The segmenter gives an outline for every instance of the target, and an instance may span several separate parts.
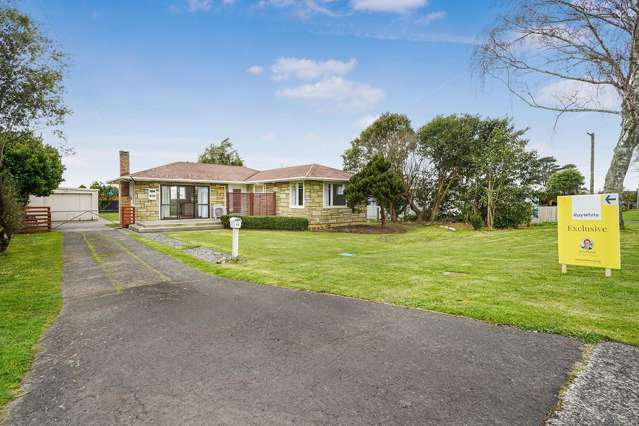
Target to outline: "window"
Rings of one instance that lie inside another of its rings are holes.
[[[324,184],[324,203],[325,207],[341,207],[346,206],[345,193],[345,184]]]
[[[265,189],[265,185],[261,184],[258,184],[254,185],[254,193],[262,193],[266,192]]]
[[[291,184],[290,199],[290,208],[304,208],[304,186],[303,182],[298,182]]]

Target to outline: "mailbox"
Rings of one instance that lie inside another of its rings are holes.
[[[241,227],[242,222],[241,218],[237,217],[231,217],[229,220],[231,230],[232,229],[240,229]]]

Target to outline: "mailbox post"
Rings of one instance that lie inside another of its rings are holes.
[[[232,230],[232,258],[235,259],[239,256],[239,231],[241,227],[241,222],[242,224],[241,218],[235,217],[231,217],[229,220],[230,227]]]

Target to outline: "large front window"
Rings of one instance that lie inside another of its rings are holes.
[[[325,207],[342,207],[346,206],[345,191],[345,184],[337,184],[331,183],[324,185],[324,203]]]
[[[209,188],[205,186],[189,186],[167,185],[161,185],[161,200],[160,219],[180,219],[209,218]]]

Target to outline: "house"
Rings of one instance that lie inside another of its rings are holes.
[[[135,207],[136,230],[145,229],[171,224],[210,225],[219,224],[219,217],[225,214],[236,215],[304,217],[308,219],[310,230],[316,230],[330,227],[366,223],[366,210],[355,212],[346,206],[344,188],[351,175],[341,170],[317,164],[311,164],[260,171],[245,167],[185,162],[176,162],[142,171],[131,173],[129,153],[120,150],[120,177],[109,182],[120,184],[120,208],[127,206]]]

